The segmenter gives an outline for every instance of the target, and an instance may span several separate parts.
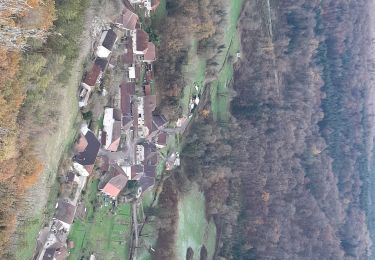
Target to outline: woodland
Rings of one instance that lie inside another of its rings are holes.
[[[372,244],[368,225],[370,201],[369,192],[372,140],[371,135],[371,120],[373,116],[368,104],[370,77],[367,65],[371,62],[369,46],[369,23],[368,2],[364,0],[326,0],[270,1],[270,6],[265,5],[266,1],[245,1],[239,25],[241,35],[242,57],[236,65],[233,86],[236,94],[231,103],[231,119],[225,124],[215,122],[211,117],[196,117],[188,132],[182,154],[182,169],[177,171],[168,181],[168,188],[161,196],[160,207],[173,208],[178,198],[178,193],[188,191],[192,182],[196,182],[205,193],[207,202],[206,214],[215,218],[218,231],[216,259],[366,259],[371,253]],[[160,214],[162,224],[158,242],[166,249],[158,259],[173,256],[173,221],[174,213]],[[176,87],[165,84],[166,91]],[[270,7],[274,15],[268,17]],[[184,57],[183,47],[178,53]],[[205,99],[206,107],[210,106],[209,101]],[[202,40],[200,46],[210,41]]]
[[[33,186],[44,169],[44,165],[38,143],[41,136],[49,133],[57,127],[58,112],[53,104],[58,102],[61,87],[68,78],[72,62],[76,56],[78,49],[77,37],[80,33],[83,18],[80,14],[85,6],[85,0],[56,1],[52,0],[9,0],[0,2],[0,24],[2,28],[0,32],[0,144],[0,257],[7,253],[8,245],[15,242],[10,240],[15,231],[17,226],[23,225],[17,219],[17,213],[22,211],[23,203],[26,190]]]

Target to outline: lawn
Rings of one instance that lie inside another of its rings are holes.
[[[192,190],[181,198],[178,205],[179,215],[179,219],[176,238],[176,251],[177,259],[185,259],[187,250],[190,246],[194,252],[194,259],[199,259],[200,250],[203,245],[207,248],[208,254],[208,259],[212,259],[215,250],[216,232],[215,224],[211,221],[207,222],[205,214],[205,201],[204,194],[198,190],[197,186],[195,184]]]
[[[111,204],[104,206],[103,203],[96,209],[93,208],[95,204],[95,200],[103,200],[96,195],[97,180],[90,182],[89,187],[84,199],[87,210],[87,214],[85,219],[76,219],[70,232],[69,239],[73,240],[75,244],[75,248],[71,250],[71,253],[68,259],[81,259],[81,257],[87,258],[93,253],[98,257],[102,259],[111,259],[115,260],[126,259],[128,255],[128,243],[130,235],[130,230],[131,226],[130,219],[130,204],[125,204],[121,205],[113,212],[111,212]]]

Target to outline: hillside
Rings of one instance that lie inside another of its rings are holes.
[[[260,0],[247,3],[240,24],[244,58],[236,69],[234,87],[238,95],[232,102],[232,112],[244,134],[239,138],[241,142],[237,144],[243,152],[236,156],[238,162],[232,169],[238,172],[241,178],[242,202],[237,229],[241,237],[230,251],[234,259],[245,259],[275,257],[282,259],[365,259],[370,251],[371,243],[366,222],[366,211],[368,206],[369,156],[371,145],[369,114],[366,104],[370,85],[367,67],[369,21],[367,13],[367,1],[325,1],[271,2],[271,8],[277,15],[271,19],[273,26],[271,35],[259,25],[270,26],[264,18],[255,14],[258,8],[262,8]]]
[[[206,214],[215,218],[218,232],[217,257],[229,259],[366,259],[370,252],[372,243],[367,225],[369,214],[369,173],[372,144],[372,110],[370,97],[372,93],[369,66],[370,59],[368,1],[260,1],[245,1],[239,24],[241,36],[241,57],[235,68],[233,88],[237,93],[231,103],[231,117],[227,123],[217,122],[211,117],[196,117],[186,138],[182,154],[182,171],[176,174],[175,181],[181,190],[188,190],[192,183],[199,183],[206,196]],[[206,107],[215,106],[206,100]]]

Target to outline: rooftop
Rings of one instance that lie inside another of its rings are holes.
[[[121,101],[121,109],[123,116],[130,115],[131,115],[131,96],[135,94],[135,83],[133,82],[126,82],[128,83],[123,83],[120,85]]]
[[[147,191],[149,189],[154,186],[155,182],[155,178],[147,177],[148,176],[144,176],[142,177],[141,177],[139,182],[143,192]]]
[[[110,179],[110,180],[104,187],[102,191],[104,193],[112,197],[117,197],[119,194],[125,187],[127,183],[128,179],[124,174],[119,174]]]
[[[155,110],[156,106],[156,96],[154,95],[143,96],[144,110],[144,122],[145,126],[149,129],[149,133],[151,133],[152,129],[153,119],[152,112]]]
[[[101,72],[101,68],[95,63],[89,72],[87,72],[87,73],[83,81],[83,82],[89,86],[95,86],[96,83],[98,79]]]
[[[106,35],[102,43],[102,46],[109,50],[112,50],[113,47],[115,42],[116,42],[117,36],[113,29],[111,29],[106,32]]]
[[[155,45],[151,42],[148,42],[147,50],[146,51],[144,55],[144,61],[148,61],[150,62],[155,61],[156,57],[156,49]]]
[[[107,59],[98,57],[95,60],[95,64],[99,67],[102,72],[104,72],[105,69],[108,63]]]
[[[123,63],[129,65],[129,64],[133,64],[134,60],[132,45],[132,40],[129,40],[129,44],[128,42],[125,46],[125,51],[122,57]]]
[[[153,116],[153,123],[157,129],[158,129],[165,126],[168,122],[164,115],[157,115]]]
[[[149,39],[149,35],[144,31],[140,29],[137,29],[136,32],[136,50],[139,51],[146,51],[146,50],[148,46]]]
[[[138,21],[138,15],[137,15],[133,12],[127,8],[125,7],[118,21],[122,26],[124,28],[130,30],[134,30],[136,29],[136,25]]]
[[[74,161],[82,165],[92,165],[94,164],[100,147],[100,143],[98,139],[96,137],[91,131],[87,131],[86,135],[84,136],[85,140],[86,138],[87,144],[86,148],[82,151],[78,152],[73,158]],[[82,137],[82,133],[80,139],[80,141]]]
[[[67,202],[62,199],[59,199],[57,203],[57,206],[54,218],[68,224],[72,224],[74,218],[76,207],[73,205]]]

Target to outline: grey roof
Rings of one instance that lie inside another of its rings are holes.
[[[98,66],[103,73],[106,67],[108,62],[107,59],[98,57],[95,60],[95,64],[98,65]]]
[[[163,127],[163,126],[168,122],[164,115],[156,115],[154,116],[153,117],[153,123],[156,127],[157,128]]]
[[[156,166],[154,165],[146,165],[145,164],[144,169],[145,176],[153,178],[155,178],[156,174]]]
[[[109,29],[111,30],[108,30],[105,38],[103,41],[102,46],[109,50],[113,50],[112,49],[117,38],[117,36],[115,32],[114,33],[113,29]]]
[[[73,158],[74,161],[82,165],[92,165],[94,164],[100,147],[100,143],[99,141],[94,134],[90,131],[88,131],[85,136],[86,139],[88,144],[84,151],[75,155]]]
[[[74,218],[76,207],[73,205],[67,202],[62,199],[59,199],[57,208],[55,213],[54,218],[68,224],[72,224]]]

